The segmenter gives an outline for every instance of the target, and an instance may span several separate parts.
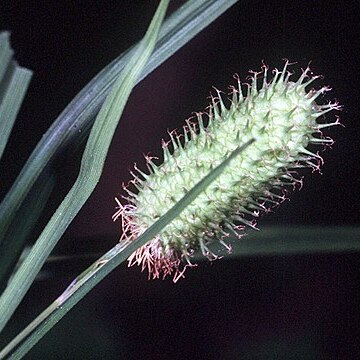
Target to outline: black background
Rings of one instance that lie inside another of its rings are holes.
[[[170,281],[149,281],[137,270],[123,267],[110,276],[59,324],[32,353],[33,358],[136,358],[179,359],[184,357],[218,359],[254,358],[259,359],[302,359],[353,358],[360,354],[356,333],[359,321],[357,283],[359,261],[357,254],[251,258],[238,260],[224,260],[189,271],[186,279],[174,286]],[[131,96],[113,141],[101,181],[93,194],[64,236],[58,250],[81,244],[83,252],[89,241],[93,250],[103,237],[116,243],[120,226],[110,221],[115,207],[114,199],[121,191],[121,184],[131,179],[128,171],[134,162],[144,165],[143,154],[161,155],[161,138],[167,138],[167,129],[180,128],[187,117],[207,106],[212,85],[224,91],[233,81],[232,74],[237,73],[245,80],[249,69],[260,70],[262,60],[272,67],[282,68],[284,57],[298,63],[292,67],[298,76],[310,61],[313,72],[325,76],[313,86],[329,85],[333,89],[323,101],[337,99],[344,106],[339,116],[344,127],[331,128],[325,132],[336,140],[333,148],[322,153],[325,160],[321,175],[307,170],[303,190],[296,192],[272,214],[260,220],[259,225],[359,225],[359,168],[358,164],[359,134],[358,106],[359,102],[359,75],[358,66],[360,5],[355,1],[338,2],[324,1],[240,1],[137,86]],[[143,35],[157,5],[157,1],[124,1],[120,3],[99,1],[69,2],[2,1],[0,5],[0,29],[12,31],[11,41],[18,62],[35,73],[1,165],[1,196],[5,194],[41,136],[76,93],[102,68]],[[35,285],[18,313],[17,326],[22,326],[64,289],[72,277],[71,268],[80,264],[70,263],[70,267],[59,264],[56,273]],[[79,161],[70,153],[59,166],[56,192],[47,210],[49,215],[76,177]],[[173,1],[171,11],[184,2]],[[336,119],[330,114],[329,121]]]

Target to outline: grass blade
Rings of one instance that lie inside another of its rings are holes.
[[[360,231],[359,227],[353,226],[315,226],[294,225],[290,226],[265,226],[261,227],[261,231],[251,231],[239,241],[235,238],[226,241],[232,246],[232,254],[226,254],[226,258],[236,258],[253,256],[276,256],[293,255],[320,254],[360,252]],[[225,253],[223,248],[215,242],[209,246],[212,251],[217,254]],[[203,261],[205,258],[200,254],[195,254],[193,258],[197,261]]]
[[[21,226],[21,219],[17,215],[21,205],[28,192],[32,189],[37,178],[43,170],[59,152],[75,141],[78,143],[85,139],[97,113],[115,79],[122,71],[126,63],[136,50],[136,45],[116,59],[106,67],[86,86],[79,93],[60,115],[39,142],[10,190],[0,205],[0,266],[5,262],[4,258],[15,257],[14,253],[8,254],[4,250],[14,245],[15,238],[4,237],[7,229],[15,220],[17,226]],[[137,82],[141,80],[202,30],[235,3],[238,0],[191,0],[180,8],[165,21],[160,31],[159,39],[152,55],[143,70]],[[10,262],[15,263],[16,258]],[[2,282],[6,281],[3,277]]]
[[[11,49],[9,40],[10,34],[10,33],[5,31],[0,33],[0,82],[1,82],[3,78],[10,63],[14,53],[13,49]]]
[[[300,256],[308,254],[335,254],[360,252],[360,227],[354,226],[334,226],[292,225],[260,225],[260,231],[247,230],[247,235],[242,237],[240,242],[237,237],[227,238],[226,242],[232,245],[232,252],[229,254],[227,250],[216,242],[208,245],[209,249],[215,254],[220,256],[224,255],[225,259],[234,258],[265,256],[284,256],[293,255]],[[102,248],[109,248],[113,243],[113,239],[108,236],[96,236],[96,239],[92,237],[87,237],[75,238],[72,240],[81,246],[86,243],[86,247],[82,253],[76,252],[72,253],[71,249],[65,249],[66,253],[61,252],[57,254],[50,255],[46,262],[46,268],[42,269],[37,280],[46,277],[55,280],[63,275],[63,267],[68,266],[68,274],[76,274],[81,267],[85,262],[99,258],[103,253],[98,251],[97,244],[101,243]],[[195,253],[193,257],[194,262],[209,261],[201,252]]]
[[[18,66],[16,62],[12,59],[13,55],[13,51],[10,47],[9,40],[10,33],[6,32],[2,32],[0,35],[0,159],[1,159],[19,110],[29,85],[32,75],[32,71]]]
[[[128,50],[102,70],[73,100],[60,115],[42,138],[32,153],[12,187],[0,205],[0,265],[3,252],[1,248],[3,240],[2,235],[14,219],[23,200],[44,168],[57,153],[74,141],[78,141],[87,135],[96,115],[115,80],[119,76],[128,60],[137,49],[137,45]],[[177,10],[164,24],[160,32],[157,45],[149,61],[143,70],[137,82],[140,81],[172,55],[180,48],[229,8],[237,2],[237,0],[190,0]]]
[[[216,167],[205,177],[194,186],[188,193],[157,221],[135,240],[130,242],[124,242],[118,244],[99,259],[74,280],[61,296],[57,299],[0,352],[0,359],[10,355],[14,359],[18,359],[25,355],[67,312],[74,306],[95,286],[114,269],[123,262],[138,248],[144,245],[153,238],[168,224],[174,219],[202,192],[219,176],[230,162],[246,148],[256,140],[252,139],[246,143],[234,150],[221,164]]]
[[[20,208],[22,222],[21,227],[15,222],[12,223],[5,235],[6,241],[4,243],[8,245],[8,248],[3,247],[3,251],[7,254],[11,254],[14,256],[4,256],[0,268],[0,294],[6,286],[8,280],[13,272],[13,270],[17,263],[16,259],[20,257],[24,248],[24,244],[28,241],[33,229],[41,215],[44,208],[54,188],[56,182],[55,173],[52,171],[44,171],[37,180],[37,191],[31,191]],[[15,237],[16,241],[12,241]]]
[[[82,159],[79,175],[75,183],[48,223],[29,254],[15,274],[0,298],[0,332],[2,330],[23,298],[52,250],[67,228],[93,191],[100,178],[108,150],[114,133],[125,105],[138,77],[151,54],[154,48],[162,21],[165,15],[169,0],[162,0],[142,41],[126,66],[123,73],[116,81],[113,88],[108,96],[97,117],[89,137]]]

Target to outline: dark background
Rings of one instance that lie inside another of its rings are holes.
[[[34,358],[63,359],[136,358],[179,359],[184,357],[216,359],[351,359],[360,354],[357,333],[359,320],[357,282],[359,263],[358,254],[324,255],[257,257],[204,264],[188,272],[186,279],[175,285],[169,280],[148,282],[144,273],[123,266],[112,274],[63,320],[31,353]],[[121,184],[131,179],[128,171],[134,162],[144,165],[143,154],[161,155],[161,138],[167,138],[167,129],[180,128],[193,111],[203,110],[208,104],[212,85],[225,91],[237,72],[245,80],[248,69],[259,70],[263,59],[270,67],[282,67],[284,57],[298,63],[292,67],[298,76],[310,61],[314,73],[325,76],[313,86],[330,85],[333,89],[323,101],[337,99],[344,106],[339,118],[345,127],[333,127],[325,132],[336,140],[333,149],[324,152],[325,163],[321,175],[307,170],[303,190],[296,192],[272,214],[260,220],[258,225],[305,225],[336,226],[359,224],[359,168],[358,164],[359,134],[358,106],[359,102],[359,73],[358,69],[360,6],[357,1],[336,2],[322,1],[240,1],[137,86],[131,96],[113,141],[101,181],[93,194],[66,233],[56,251],[63,254],[101,250],[114,243],[119,235],[119,225],[110,220],[115,208],[114,197],[121,193]],[[73,97],[94,75],[144,34],[157,5],[157,1],[123,1],[119,4],[100,1],[69,2],[1,1],[0,6],[0,29],[12,31],[11,41],[18,62],[35,73],[0,168],[1,178],[1,197],[5,194],[41,136]],[[58,263],[55,270],[32,288],[8,333],[15,332],[56,297],[85,265],[73,262]],[[75,154],[66,154],[58,166],[58,185],[47,210],[49,216],[76,177],[79,163]],[[173,1],[171,12],[184,1]],[[332,113],[327,120],[336,119]]]

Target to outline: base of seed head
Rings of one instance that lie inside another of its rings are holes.
[[[150,278],[173,276],[174,283],[183,276],[187,267],[197,266],[190,261],[195,251],[199,251],[210,260],[218,258],[209,248],[213,242],[219,242],[231,253],[231,247],[225,241],[231,236],[243,237],[246,227],[256,228],[255,218],[278,205],[287,198],[288,189],[302,183],[302,178],[298,174],[298,169],[309,167],[318,172],[323,161],[320,155],[309,150],[309,144],[332,145],[333,139],[323,136],[322,129],[339,124],[338,118],[334,123],[318,123],[315,119],[322,118],[325,113],[341,108],[337,102],[320,105],[315,100],[331,89],[327,88],[305,90],[318,76],[313,76],[309,67],[304,70],[297,81],[290,81],[291,73],[286,69],[290,64],[287,60],[282,71],[275,69],[272,80],[268,79],[269,70],[264,64],[261,72],[251,72],[251,82],[246,84],[246,95],[237,75],[237,87],[231,87],[230,107],[226,108],[219,90],[216,97],[211,97],[211,103],[206,113],[195,113],[195,119],[188,119],[181,135],[174,131],[170,133],[170,141],[162,143],[164,158],[162,165],[156,165],[151,157],[146,156],[147,174],[134,166],[133,178],[130,182],[137,192],[123,186],[129,197],[123,197],[128,203],[123,206],[117,198],[118,210],[113,216],[114,220],[121,219],[123,232],[120,241],[130,241],[135,239],[164,214],[189,190],[214,167],[218,165],[236,148],[252,138],[257,140],[238,156],[211,185],[155,238],[134,252],[129,258],[129,266],[136,264],[147,270]]]

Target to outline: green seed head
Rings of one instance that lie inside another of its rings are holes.
[[[329,88],[325,87],[315,90],[305,90],[318,76],[313,76],[307,67],[296,82],[290,80],[291,73],[287,71],[288,61],[281,72],[275,69],[272,80],[268,80],[268,68],[264,65],[261,73],[253,72],[245,95],[238,77],[237,87],[231,88],[231,103],[228,109],[224,104],[219,91],[218,96],[214,97],[207,113],[197,113],[195,119],[187,120],[180,136],[174,130],[170,135],[169,143],[163,142],[164,162],[157,167],[150,157],[146,158],[148,174],[135,167],[132,183],[138,190],[136,194],[125,187],[130,196],[130,204],[123,205],[118,201],[119,209],[113,218],[122,217],[123,233],[121,240],[135,238],[141,234],[178,201],[201,179],[207,175],[212,168],[220,164],[232,151],[252,138],[257,140],[233,160],[220,176],[154,239],[136,251],[129,259],[130,266],[136,263],[149,270],[149,276],[156,278],[172,274],[175,282],[182,276],[187,266],[192,266],[190,260],[194,250],[199,250],[211,260],[217,257],[207,248],[211,242],[219,241],[230,251],[225,239],[230,235],[243,236],[246,225],[256,229],[255,217],[285,199],[287,187],[303,183],[297,174],[297,168],[310,167],[317,171],[322,163],[321,157],[307,149],[309,144],[332,144],[332,139],[322,137],[321,129],[339,123],[320,124],[315,120],[327,112],[339,108],[338,103],[318,104],[314,101]],[[259,87],[259,75],[263,76]]]

